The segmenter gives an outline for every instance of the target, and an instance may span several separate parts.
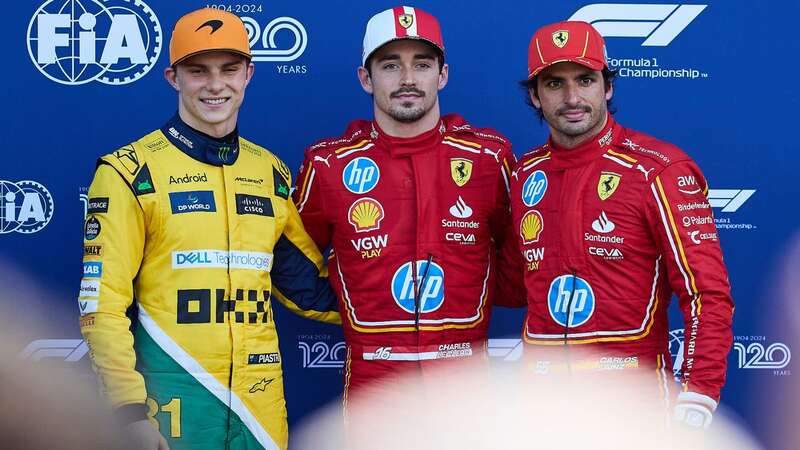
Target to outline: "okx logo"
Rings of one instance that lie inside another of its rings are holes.
[[[568,19],[574,21],[584,21],[593,25],[602,36],[609,37],[639,37],[646,38],[641,45],[646,46],[668,46],[708,5],[649,4],[614,4],[603,3],[587,5],[581,8]]]
[[[416,313],[418,301],[420,313],[428,313],[437,310],[444,303],[444,273],[442,267],[436,263],[418,259],[415,266],[410,262],[403,264],[395,273],[392,279],[391,288],[393,297],[400,308],[409,313]]]
[[[134,82],[146,74],[157,62],[162,46],[163,36],[158,18],[149,6],[140,0],[48,0],[37,9],[30,21],[27,33],[28,52],[33,63],[41,73],[54,82],[67,85],[76,85],[97,81],[105,84],[118,85]]]
[[[53,198],[47,189],[41,184],[34,181],[25,181],[13,182],[0,180],[0,234],[15,232],[27,234],[37,232],[46,226],[52,217],[54,209]]]

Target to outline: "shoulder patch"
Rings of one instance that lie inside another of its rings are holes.
[[[369,122],[359,120],[359,121],[352,122],[344,136],[327,138],[319,140],[307,148],[307,151],[314,151],[322,149],[333,149],[340,146],[345,146],[352,145],[360,139],[369,138],[368,133],[365,132],[363,126]]]
[[[133,146],[131,145],[127,145],[113,152],[111,155],[117,159],[122,167],[132,176],[136,175],[140,169],[140,164],[139,159]]]
[[[141,168],[131,184],[132,187],[136,196],[154,193],[155,189],[153,181],[146,163],[141,167]]]

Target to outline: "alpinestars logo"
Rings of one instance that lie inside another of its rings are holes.
[[[603,3],[586,5],[574,13],[568,20],[575,21],[584,21],[592,24],[603,37],[639,37],[646,38],[641,45],[646,46],[668,46],[708,5],[645,4],[611,4]]]

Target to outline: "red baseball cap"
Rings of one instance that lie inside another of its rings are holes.
[[[407,6],[398,6],[378,13],[368,21],[363,41],[362,64],[366,64],[367,59],[380,47],[392,41],[403,39],[416,39],[426,41],[440,50],[443,57],[444,53],[444,46],[440,26],[436,18],[430,14],[420,9]]]
[[[530,43],[528,53],[528,80],[532,79],[542,70],[556,63],[563,62],[573,62],[595,70],[600,70],[607,67],[607,60],[604,39],[594,27],[588,23],[580,21],[564,21],[544,26],[536,31]]]

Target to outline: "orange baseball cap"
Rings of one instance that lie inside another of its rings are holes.
[[[542,70],[554,64],[561,62],[573,62],[595,70],[600,70],[608,66],[604,39],[594,27],[588,23],[580,21],[564,21],[544,26],[536,31],[530,43],[528,53],[528,80],[532,79]]]
[[[243,22],[237,15],[220,9],[210,8],[204,8],[189,13],[181,17],[176,23],[170,39],[170,64],[174,65],[191,56],[208,51],[229,51],[251,58],[248,35]]]

